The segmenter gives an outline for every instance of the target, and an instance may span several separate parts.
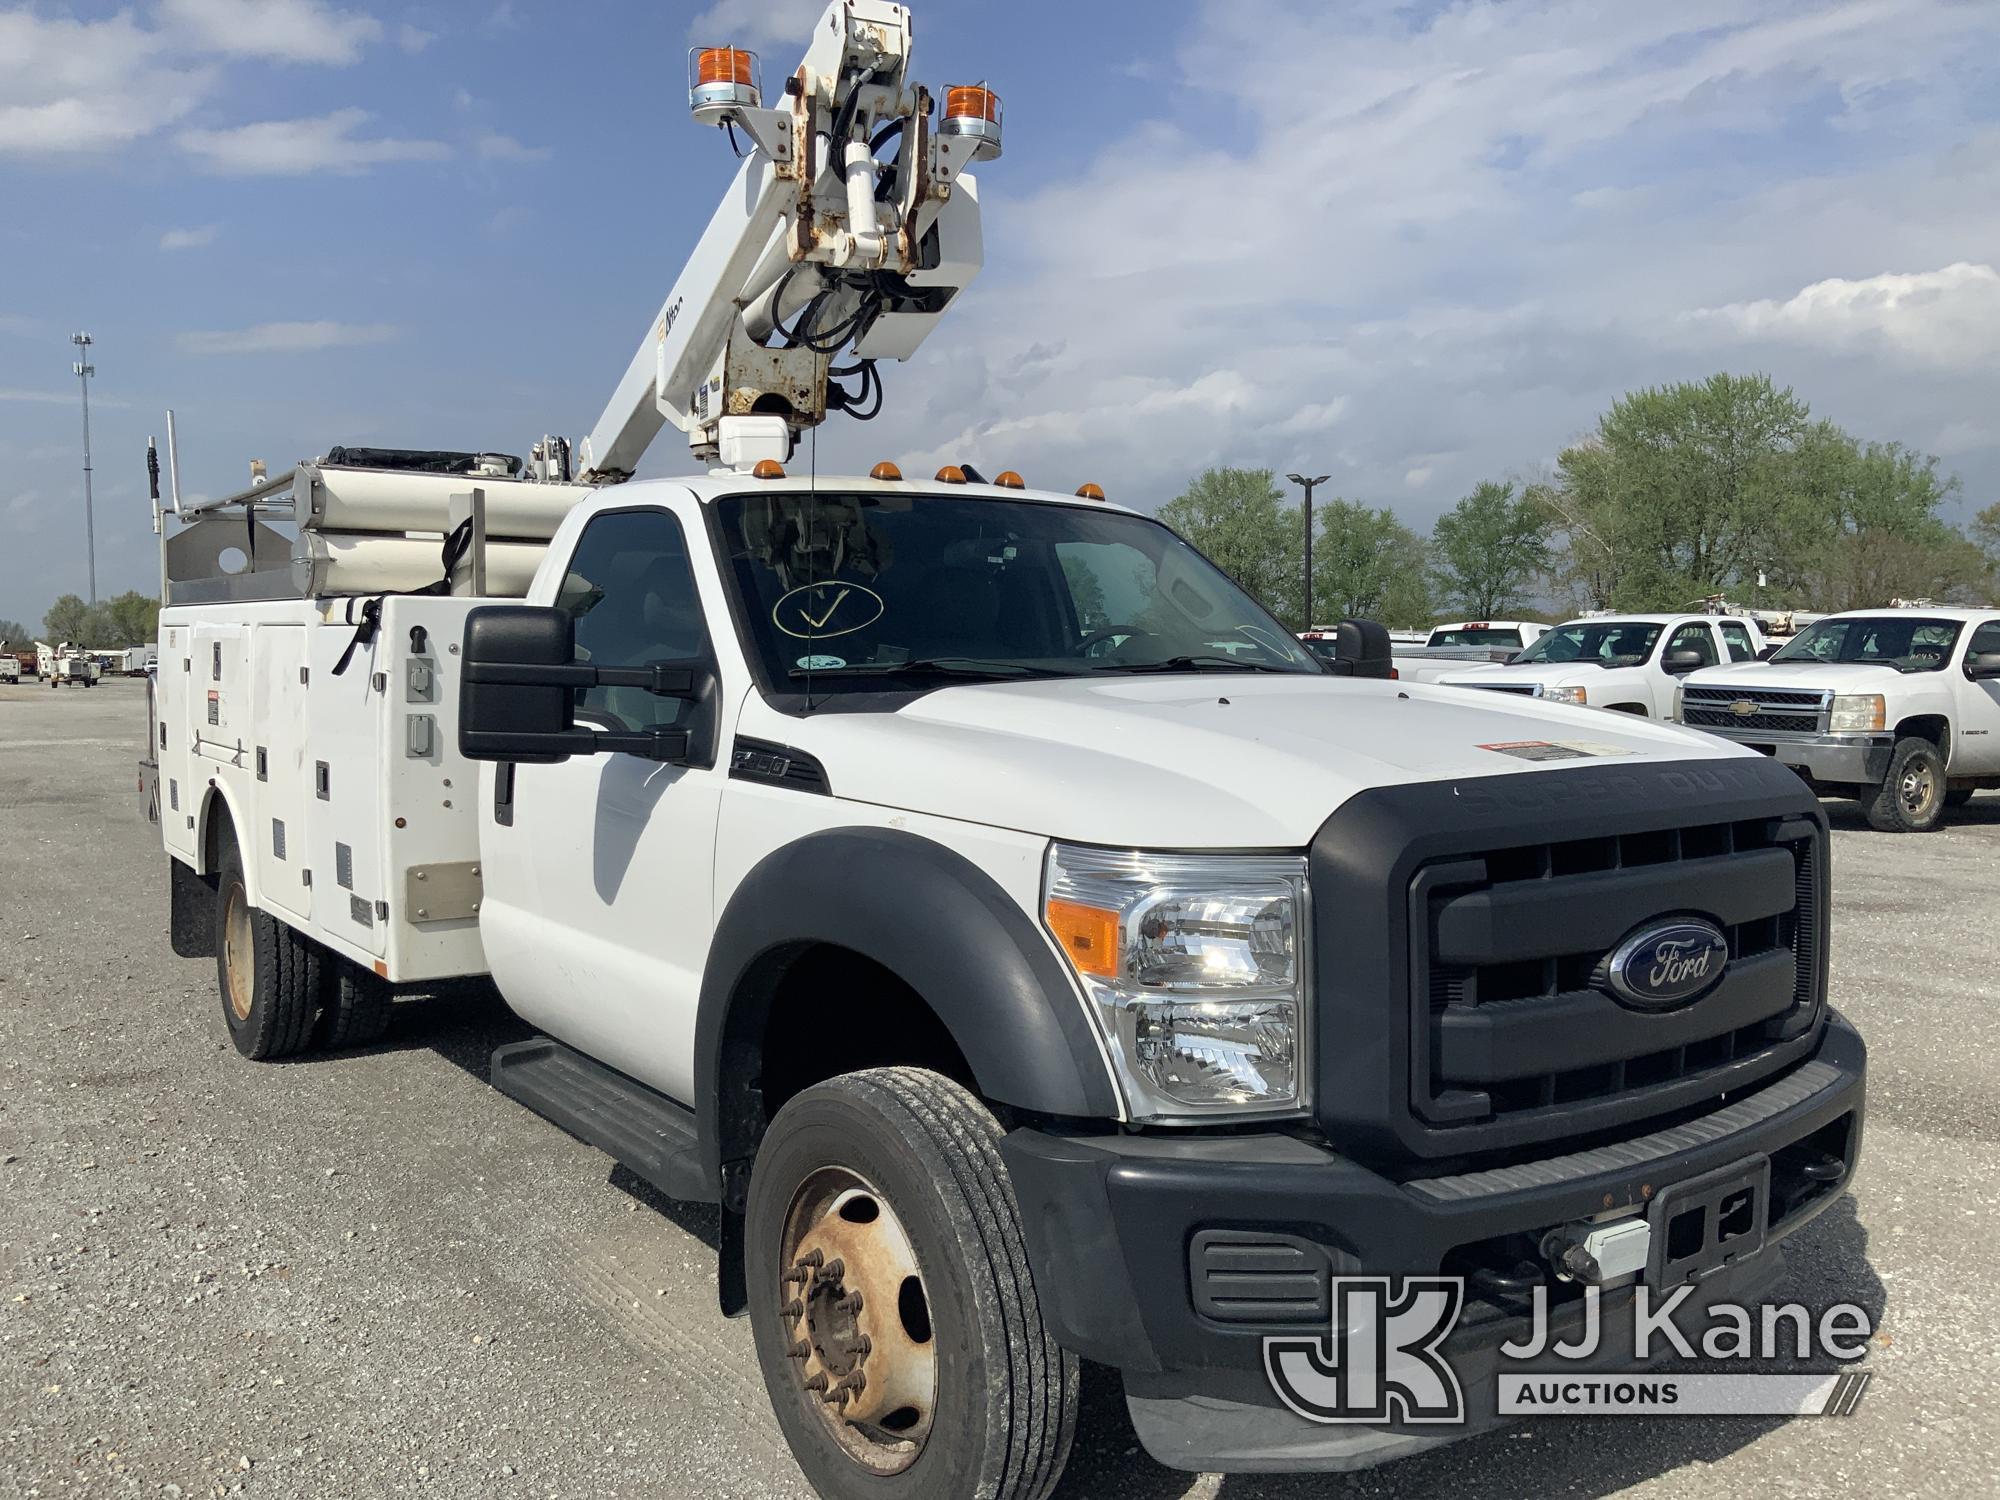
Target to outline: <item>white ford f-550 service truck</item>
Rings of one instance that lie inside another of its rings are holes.
[[[1608,719],[1580,735],[1567,709],[1389,681],[1381,631],[1354,624],[1326,663],[1162,524],[1081,494],[938,477],[787,475],[792,437],[875,384],[870,360],[911,348],[977,266],[976,203],[960,150],[998,147],[998,105],[984,88],[950,89],[941,122],[904,75],[908,14],[873,0],[836,0],[781,111],[763,111],[741,53],[701,54],[693,101],[757,144],[568,479],[567,444],[541,441],[524,474],[500,455],[343,450],[219,501],[174,506],[162,537],[167,600],[148,737],[170,870],[175,951],[214,959],[227,1032],[254,1059],[379,1036],[396,992],[484,974],[540,1035],[495,1054],[494,1083],[676,1197],[718,1203],[721,1307],[748,1315],[777,1420],[815,1489],[843,1500],[1048,1494],[1076,1423],[1079,1359],[1117,1367],[1141,1441],[1186,1469],[1346,1468],[1383,1461],[1495,1422],[1498,1352],[1546,1298],[1565,1338],[1600,1293],[1606,1362],[1627,1361],[1637,1289],[1690,1289],[1683,1309],[1757,1297],[1782,1271],[1778,1243],[1841,1192],[1861,1148],[1865,1050],[1826,1002],[1828,880],[1825,818],[1799,778],[1764,757],[1672,726]],[[1267,1340],[1324,1337],[1343,1276],[1445,1276],[1463,1289],[1463,1316],[1441,1347],[1464,1386],[1464,1423],[1316,1424],[1287,1407],[1266,1371]],[[706,478],[618,483],[669,420],[718,468]],[[851,347],[861,382],[836,399],[827,361]]]
[[[1533,697],[1555,702],[1601,708],[1655,719],[1671,719],[1678,680],[1691,672],[1723,662],[1754,660],[1765,643],[1756,624],[1744,618],[1697,615],[1611,615],[1583,617],[1549,629],[1508,664],[1437,677],[1445,685]]]
[[[1765,662],[1699,671],[1684,678],[1677,716],[1683,722],[1757,750],[1796,770],[1825,792],[1860,799],[1872,826],[1883,831],[1927,831],[1981,787],[2000,787],[2000,611],[1926,607],[1858,611],[1823,617],[1795,636]]]

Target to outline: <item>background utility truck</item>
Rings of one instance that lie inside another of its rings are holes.
[[[1765,644],[1758,626],[1750,619],[1701,615],[1607,615],[1583,617],[1549,629],[1509,664],[1441,675],[1437,680],[1447,685],[1544,699],[1553,702],[1608,709],[1647,718],[1672,719],[1675,689],[1686,674],[1725,662],[1754,660]]]
[[[1485,665],[1508,663],[1550,628],[1537,622],[1511,621],[1463,621],[1436,625],[1420,643],[1392,649],[1394,671],[1398,680],[1432,682]]]
[[[1826,1003],[1827,837],[1817,801],[1771,760],[1670,726],[1610,720],[1581,737],[1566,710],[1388,681],[1378,629],[1327,665],[1162,524],[1103,501],[944,469],[932,480],[786,473],[792,440],[824,415],[827,360],[909,348],[978,263],[967,158],[997,149],[999,108],[984,89],[948,90],[941,122],[906,76],[907,14],[853,0],[830,6],[780,111],[760,112],[747,57],[702,53],[693,100],[757,143],[566,483],[565,442],[545,438],[523,471],[497,455],[332,453],[165,527],[167,590],[151,737],[178,953],[214,957],[227,1032],[251,1059],[379,1035],[393,994],[483,973],[542,1035],[495,1054],[494,1083],[676,1197],[720,1204],[720,1304],[749,1318],[777,1421],[823,1496],[1045,1496],[1061,1472],[1076,1419],[1079,1358],[1117,1367],[1141,1441],[1164,1462],[1193,1469],[1358,1467],[1441,1441],[1437,1428],[1315,1426],[1285,1409],[1264,1372],[1265,1338],[1326,1332],[1334,1276],[1422,1272],[1463,1278],[1467,1311],[1449,1345],[1475,1427],[1494,1421],[1494,1353],[1545,1287],[1573,1329],[1586,1281],[1607,1287],[1606,1328],[1640,1283],[1752,1298],[1781,1273],[1777,1243],[1839,1194],[1861,1145],[1864,1048]],[[616,483],[667,419],[717,468],[708,477]],[[1714,961],[1655,984],[1653,954],[1692,941]],[[254,526],[254,567],[226,575],[211,565]]]
[[[1982,787],[2000,787],[2000,611],[1926,607],[1860,611],[1821,617],[1763,662],[1697,672],[1684,679],[1676,718],[1756,750],[1794,769],[1827,794],[1858,798],[1872,826],[1881,831],[1928,831]]]

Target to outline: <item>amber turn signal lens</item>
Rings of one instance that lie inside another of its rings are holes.
[[[935,477],[936,482],[954,484],[963,484],[967,482],[963,469],[955,465],[945,465],[938,470]]]
[[[702,85],[722,83],[727,84],[749,85],[752,81],[752,53],[731,47],[706,48],[700,52],[697,61],[697,81]]]
[[[1115,978],[1118,970],[1119,918],[1115,912],[1078,903],[1051,898],[1046,902],[1045,913],[1049,928],[1078,971],[1106,978]]]
[[[1000,473],[994,481],[995,486],[1013,489],[1025,489],[1025,484],[1021,476],[1016,471],[1008,470]]]
[[[1098,501],[1105,501],[1105,493],[1099,485],[1093,482],[1086,482],[1075,491],[1077,497]]]
[[[785,469],[777,460],[766,458],[757,462],[751,472],[754,479],[780,479],[786,477]]]

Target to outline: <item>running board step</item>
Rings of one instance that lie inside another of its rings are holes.
[[[587,1143],[603,1151],[664,1194],[681,1201],[712,1202],[717,1198],[705,1181],[693,1113],[666,1096],[551,1039],[539,1038],[500,1047],[492,1055],[490,1079],[495,1088]]]

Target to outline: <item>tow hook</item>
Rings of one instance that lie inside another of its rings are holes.
[[[1559,1279],[1600,1286],[1645,1269],[1650,1257],[1651,1229],[1645,1218],[1627,1218],[1612,1223],[1566,1225],[1550,1231],[1541,1244],[1541,1253]]]

